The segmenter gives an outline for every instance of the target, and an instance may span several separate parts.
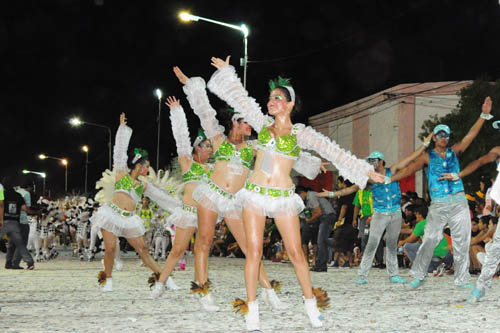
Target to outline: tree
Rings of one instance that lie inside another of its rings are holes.
[[[450,113],[442,117],[435,115],[425,121],[421,127],[423,131],[418,135],[422,140],[426,135],[432,131],[435,126],[441,123],[448,125],[452,131],[450,141],[450,146],[460,140],[465,136],[480,114],[482,105],[486,97],[490,96],[493,102],[493,106],[491,114],[496,118],[500,118],[500,80],[492,83],[487,77],[483,77],[476,80],[470,85],[462,89],[458,94],[460,98],[457,108]],[[500,144],[500,131],[493,129],[492,125],[493,119],[485,123],[479,134],[468,149],[459,157],[461,169],[474,160],[487,153],[492,148]],[[484,166],[478,171],[464,179],[464,185],[467,193],[474,193],[478,190],[480,175],[485,175],[491,178],[495,176],[496,165],[490,163]]]

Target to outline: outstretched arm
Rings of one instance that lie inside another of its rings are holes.
[[[424,167],[427,163],[428,158],[428,154],[423,154],[419,156],[415,161],[408,166],[404,168],[394,175],[390,177],[391,182],[392,181],[398,181],[409,176],[413,174]]]
[[[357,185],[352,185],[352,186],[336,191],[329,191],[323,188],[323,192],[321,192],[317,193],[317,197],[323,197],[338,198],[354,193],[359,190],[359,186]]]
[[[182,171],[184,172],[191,167],[192,155],[192,148],[190,140],[186,117],[183,109],[179,101],[173,96],[168,96],[166,103],[170,109],[170,118],[172,127],[172,131],[174,138],[176,142],[177,149],[177,153],[179,157],[179,162],[181,165]]]
[[[359,159],[350,152],[340,148],[338,144],[327,137],[308,126],[306,127],[299,128],[297,135],[297,143],[301,148],[316,151],[320,156],[329,161],[339,170],[339,174],[357,185],[361,188],[364,188],[369,178],[373,178],[377,182],[383,182],[383,176],[375,172],[373,166],[367,163],[365,160]]]
[[[453,150],[457,155],[464,152],[469,146],[478,134],[484,124],[485,120],[490,119],[490,114],[492,106],[492,102],[489,96],[485,98],[485,100],[482,106],[482,114],[477,120],[471,128],[466,136],[459,142],[452,146]]]
[[[127,124],[125,113],[120,114],[120,125],[118,130],[116,134],[115,143],[113,151],[113,168],[117,173],[121,171],[128,171],[127,161],[128,157],[127,152],[130,139],[132,134],[132,130]]]
[[[445,173],[438,179],[453,180],[457,180],[465,177],[472,173],[485,164],[493,162],[500,157],[500,146],[495,146],[497,147],[492,148],[488,153],[482,156],[478,159],[472,162],[464,168],[461,172],[457,174],[451,173]]]
[[[206,84],[202,77],[195,77],[189,78],[181,71],[179,67],[175,66],[173,70],[176,76],[179,80],[184,85],[183,89],[187,97],[189,103],[195,114],[199,117],[201,125],[205,133],[214,146],[216,150],[221,143],[224,130],[223,126],[220,125],[216,117],[216,111],[210,104],[206,90]]]
[[[267,117],[262,112],[260,107],[253,98],[249,97],[248,94],[237,75],[234,67],[228,64],[230,57],[228,56],[225,61],[219,58],[213,57],[211,59],[211,65],[218,69],[212,76],[207,85],[211,92],[212,92],[229,105],[234,108],[236,112],[241,114],[246,122],[251,125],[253,129],[257,132],[261,130],[263,126],[267,125]]]
[[[391,170],[393,174],[397,173],[400,170],[406,167],[418,157],[422,154],[429,145],[433,135],[432,131],[425,139],[423,145],[417,149],[417,150],[407,157],[403,159],[391,167]]]

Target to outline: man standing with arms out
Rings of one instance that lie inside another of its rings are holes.
[[[296,191],[302,199],[306,201],[306,206],[312,209],[312,216],[305,222],[310,222],[316,219],[319,219],[319,229],[317,239],[318,252],[317,254],[315,267],[310,270],[320,272],[327,272],[328,250],[328,238],[332,230],[334,221],[336,220],[336,216],[335,211],[331,203],[326,199],[317,197],[318,192],[308,191],[303,187],[297,187]]]
[[[424,277],[434,253],[434,249],[441,239],[444,226],[448,223],[451,233],[455,266],[455,285],[464,288],[471,288],[469,270],[469,249],[471,234],[471,221],[467,202],[462,181],[458,177],[454,180],[442,179],[444,173],[458,174],[460,170],[457,156],[466,150],[478,134],[486,119],[492,119],[490,114],[492,105],[491,98],[487,97],[482,106],[482,113],[464,138],[450,148],[448,144],[451,131],[447,125],[441,124],[436,126],[433,131],[433,139],[435,147],[421,156],[413,163],[395,175],[386,179],[386,183],[402,179],[427,166],[427,178],[431,201],[424,237],[412,267],[411,273],[414,278],[409,285],[412,290],[421,286],[424,281]]]
[[[0,230],[0,235],[6,234],[9,238],[9,246],[6,258],[6,262],[5,269],[21,269],[21,267],[12,266],[12,258],[17,247],[20,251],[20,254],[23,260],[28,264],[27,268],[31,270],[34,269],[34,260],[23,243],[21,235],[20,222],[21,211],[25,211],[30,214],[37,214],[37,212],[32,210],[26,206],[25,202],[22,196],[15,191],[8,178],[4,178],[2,182],[5,186],[4,193],[4,214],[3,226]]]

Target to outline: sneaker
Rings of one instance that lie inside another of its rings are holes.
[[[272,288],[266,289],[268,288],[263,288],[262,290],[261,297],[266,304],[272,307],[273,310],[278,311],[284,310],[288,309],[288,305],[282,302],[277,295],[274,289]]]
[[[112,278],[107,278],[105,282],[105,284],[102,288],[102,291],[105,292],[112,292],[113,290]]]
[[[422,286],[424,282],[424,280],[414,279],[416,280],[412,280],[408,285],[408,288],[412,290],[414,290]]]
[[[337,261],[333,261],[331,265],[329,266],[332,268],[338,268],[339,266],[338,262]]]
[[[485,292],[480,290],[477,287],[473,289],[469,295],[467,302],[471,304],[473,304],[479,301],[481,297],[485,296]]]
[[[236,256],[235,257],[234,253],[230,253],[227,257],[228,258],[235,258]]]
[[[259,310],[259,305],[257,301],[252,301],[254,302],[248,302],[248,312],[245,316],[245,320],[246,328],[248,332],[260,332]]]
[[[321,321],[323,318],[320,312],[317,307],[316,297],[314,297],[310,299],[304,299],[304,303],[306,311],[307,314],[310,320],[311,324],[314,328],[318,328],[323,326],[323,324]]]
[[[475,288],[475,286],[469,283],[467,283],[457,286],[461,289],[471,289]]]
[[[151,299],[157,299],[163,295],[165,288],[164,283],[162,282],[156,282],[152,290],[150,295]]]
[[[445,263],[441,263],[433,273],[434,277],[438,277],[443,275],[445,271],[445,267],[446,267]]]
[[[26,269],[29,270],[34,270],[35,266],[34,267],[34,263],[30,264],[32,265],[28,265]]]
[[[356,281],[356,284],[359,285],[367,284],[367,280],[362,278],[358,277]]]
[[[396,275],[391,277],[390,276],[389,281],[390,283],[403,284],[404,284],[408,281],[407,280],[398,275]]]
[[[176,284],[172,277],[169,276],[166,282],[165,287],[166,289],[171,290],[178,290],[180,289]]]
[[[219,306],[216,305],[215,300],[215,299],[212,293],[207,294],[207,295],[200,297],[200,302],[204,310],[208,312],[217,312],[220,310]]]

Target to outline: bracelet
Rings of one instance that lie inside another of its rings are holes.
[[[480,118],[487,120],[489,120],[493,118],[494,117],[490,114],[481,113]]]
[[[335,193],[336,192],[332,191],[328,193],[329,198],[334,198],[335,194]]]
[[[430,141],[424,141],[423,144],[424,147],[428,148],[430,144]]]

